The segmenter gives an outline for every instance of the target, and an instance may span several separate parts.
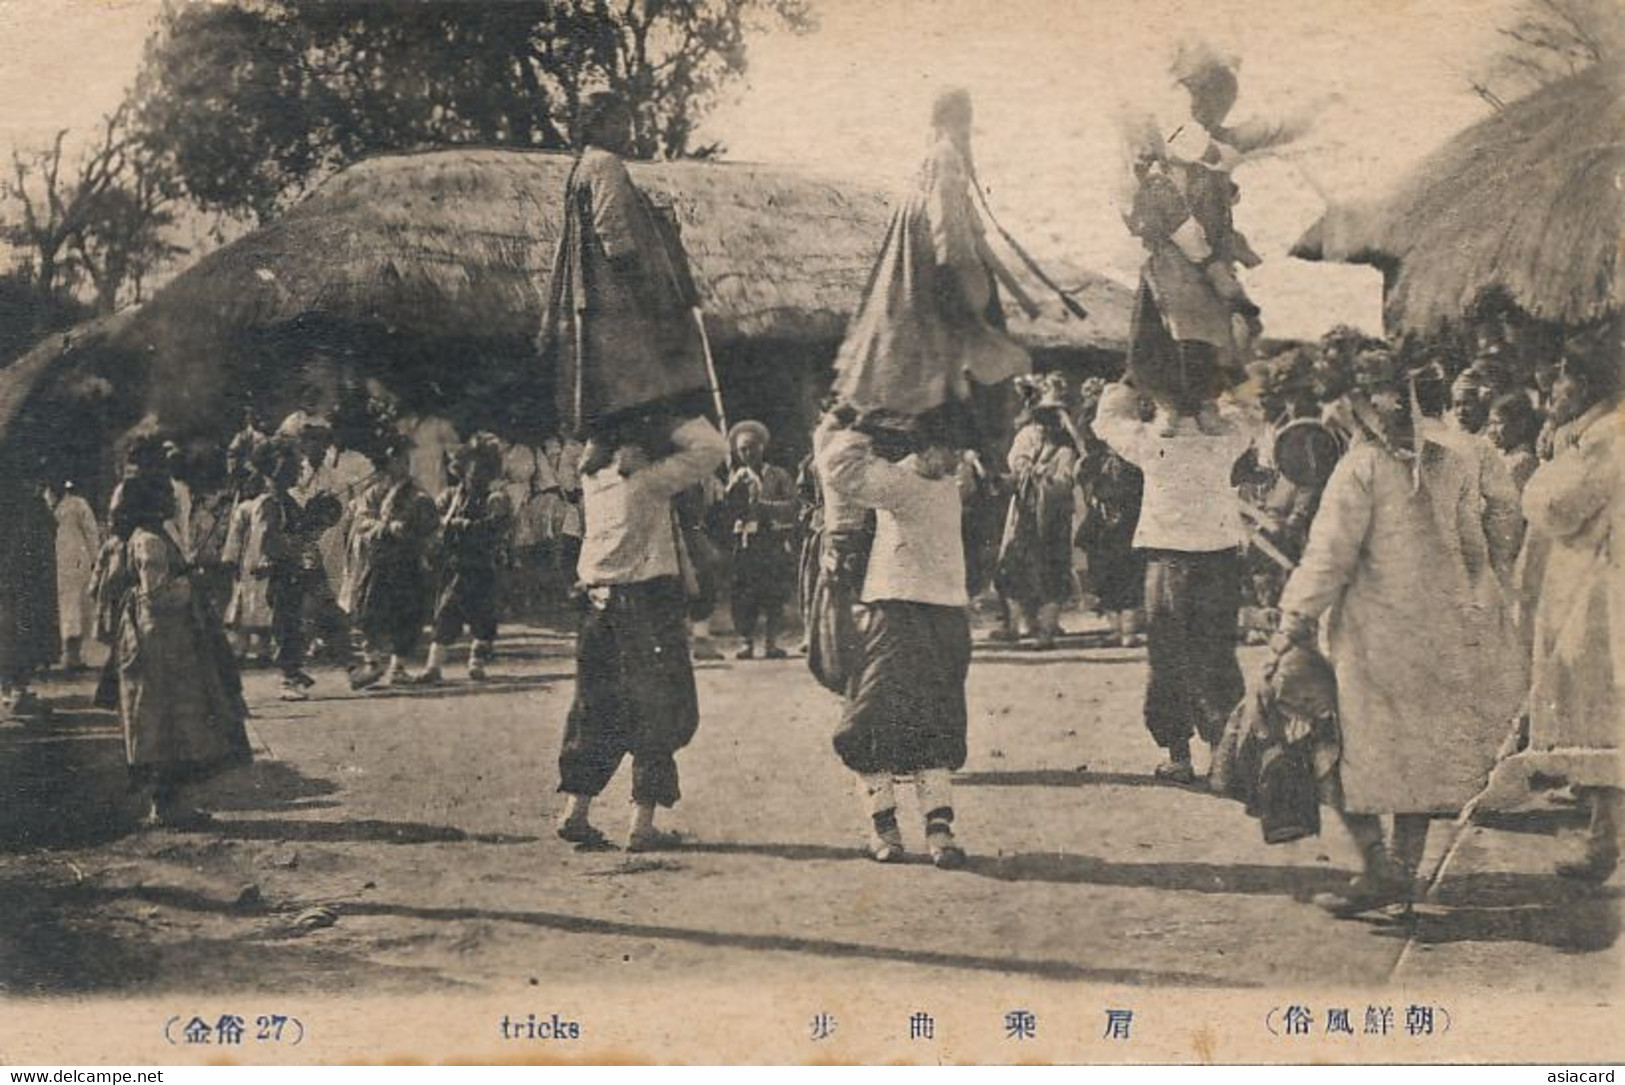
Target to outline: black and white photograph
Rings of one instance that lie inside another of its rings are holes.
[[[1625,683],[1625,6],[1593,0],[0,0],[0,1063],[31,1065],[434,1063],[971,1064],[1619,1063]]]

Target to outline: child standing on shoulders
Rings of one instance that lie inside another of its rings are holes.
[[[896,862],[904,856],[894,786],[897,775],[914,775],[930,855],[940,869],[962,867],[967,856],[954,837],[950,774],[965,762],[967,722],[965,687],[971,651],[957,465],[960,461],[950,417],[942,409],[917,419],[909,433],[887,432],[876,438],[827,420],[815,437],[815,466],[828,491],[876,513],[875,537],[860,593],[859,644],[841,725],[834,739],[836,753],[857,778],[859,792],[871,821],[870,854],[879,862]]]
[[[599,426],[584,450],[581,472],[585,534],[577,571],[588,604],[578,637],[576,690],[560,754],[560,789],[568,798],[557,831],[560,838],[584,847],[605,847],[607,839],[589,820],[591,802],[610,781],[626,754],[633,758],[632,798],[635,808],[626,848],[635,853],[675,846],[677,837],[655,829],[655,808],[674,806],[680,796],[675,752],[689,744],[698,727],[698,704],[687,635],[687,599],[672,499],[704,479],[722,463],[728,448],[719,430],[700,417],[673,425],[669,418],[647,416]]]

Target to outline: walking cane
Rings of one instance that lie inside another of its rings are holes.
[[[1416,903],[1425,903],[1431,900],[1441,884],[1444,875],[1468,836],[1468,831],[1481,805],[1488,800],[1494,789],[1496,771],[1504,761],[1516,753],[1525,712],[1521,709],[1514,719],[1513,727],[1498,750],[1485,786],[1466,803],[1452,824],[1453,837],[1428,878]],[[1413,931],[1389,971],[1390,980],[1404,968],[1416,943],[1416,937]],[[1410,914],[1411,904],[1406,904],[1406,915]]]
[[[1484,787],[1466,803],[1454,823],[1455,837],[1429,879],[1424,898],[1430,896],[1442,879],[1443,874],[1467,834],[1466,831],[1481,805],[1488,799],[1494,790],[1496,770],[1508,759],[1517,753],[1524,720],[1529,719],[1532,693],[1524,702],[1514,717],[1513,727],[1497,751]],[[1571,604],[1557,628],[1562,630],[1582,611],[1586,598],[1582,592]],[[1606,561],[1609,550],[1609,535],[1604,535],[1593,555],[1593,563]],[[1588,568],[1586,575],[1594,575],[1594,568]]]
[[[1497,752],[1485,786],[1466,803],[1452,824],[1453,838],[1427,881],[1421,898],[1425,901],[1430,898],[1441,883],[1443,875],[1468,835],[1467,831],[1482,804],[1488,799],[1495,787],[1495,773],[1503,762],[1516,753],[1525,714],[1521,709],[1515,718],[1513,726]]]

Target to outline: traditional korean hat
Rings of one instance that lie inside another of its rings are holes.
[[[748,433],[756,435],[761,443],[765,446],[771,443],[771,435],[769,429],[762,423],[753,419],[739,422],[731,427],[727,436],[729,446],[733,447],[741,437]]]

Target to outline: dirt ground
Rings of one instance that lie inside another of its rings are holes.
[[[1578,812],[1543,800],[1469,830],[1436,900],[1406,915],[1335,921],[1304,901],[1350,876],[1355,853],[1333,824],[1319,838],[1271,848],[1235,803],[1151,779],[1158,756],[1139,723],[1144,651],[1110,648],[1088,630],[1051,655],[979,648],[971,675],[971,757],[954,786],[968,869],[942,873],[927,862],[911,792],[901,792],[911,862],[883,868],[860,852],[865,818],[828,741],[839,703],[813,683],[800,659],[701,666],[702,729],[680,760],[684,800],[667,820],[689,843],[662,855],[578,852],[554,837],[556,754],[571,691],[571,639],[561,632],[506,630],[489,682],[352,694],[338,671],[319,671],[314,700],[281,704],[271,672],[249,675],[257,764],[209,786],[218,825],[199,833],[141,830],[125,787],[117,719],[89,708],[89,680],[45,684],[59,711],[49,727],[0,731],[0,989],[11,995],[145,994],[223,991],[398,994],[522,990],[540,977],[636,983],[687,975],[764,984],[882,974],[928,983],[978,975],[1151,987],[1255,987],[1292,982],[1358,986],[1444,981],[1605,993],[1620,973],[1619,879],[1596,891],[1550,877],[1552,860],[1578,851]],[[598,803],[596,820],[619,836],[629,810],[624,778]],[[1439,822],[1429,848],[1430,867],[1453,835]]]

